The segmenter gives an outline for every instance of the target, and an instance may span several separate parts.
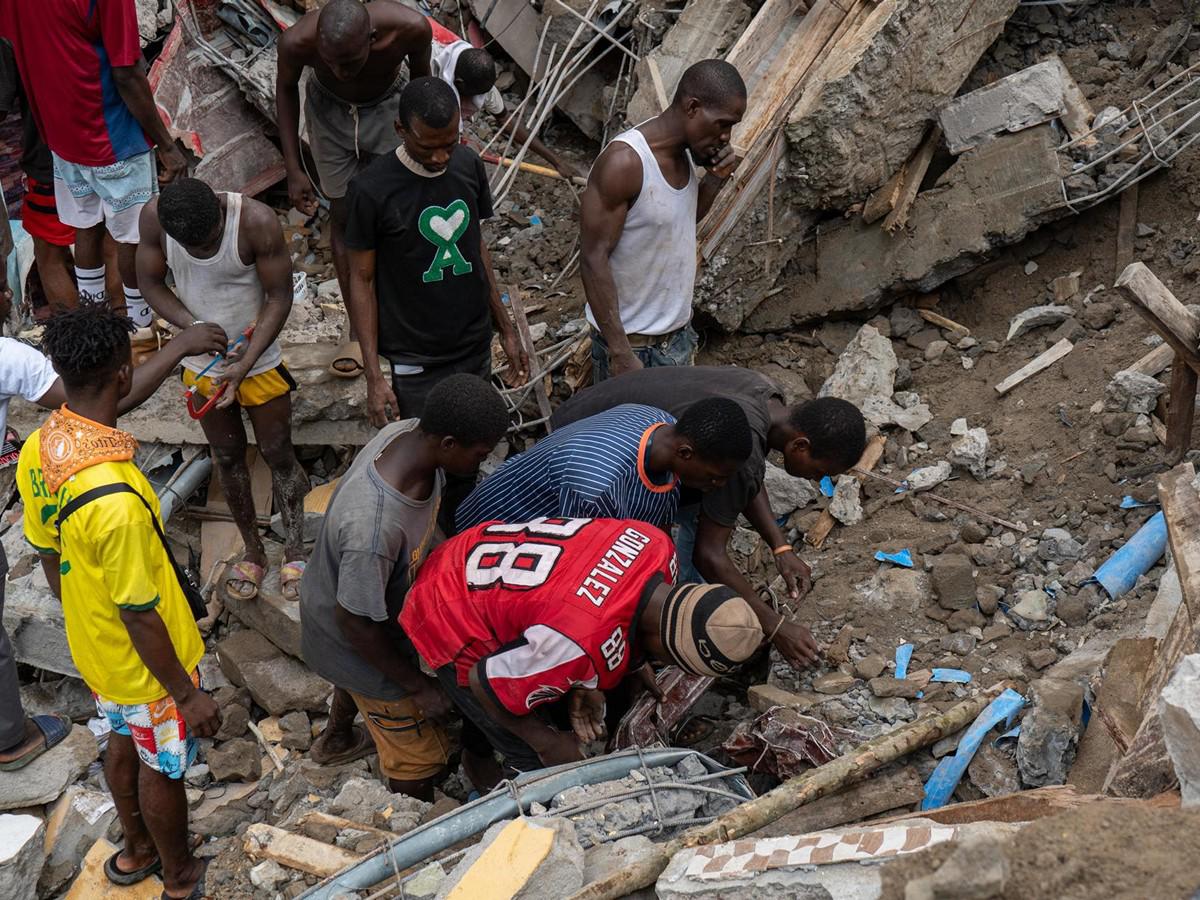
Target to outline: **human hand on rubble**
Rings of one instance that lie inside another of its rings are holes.
[[[396,418],[399,405],[392,387],[380,373],[373,376],[369,375],[367,381],[367,408],[369,421],[373,427],[380,428]]]
[[[174,142],[168,145],[159,145],[156,150],[161,169],[158,178],[159,185],[163,186],[179,178],[187,175],[187,160]]]
[[[221,726],[220,710],[212,697],[203,690],[193,688],[184,698],[175,698],[176,707],[193,735],[201,738],[214,736]]]
[[[726,180],[741,161],[736,155],[732,144],[726,144],[715,153],[706,166],[707,173],[722,180]]]
[[[790,599],[798,599],[810,592],[812,585],[812,577],[811,568],[793,551],[789,550],[775,555],[777,568],[785,583]]]
[[[219,354],[225,352],[228,342],[224,329],[215,323],[199,322],[184,329],[173,339],[175,346],[187,355],[212,354]]]
[[[605,721],[605,695],[601,690],[578,688],[571,689],[568,698],[568,717],[575,735],[582,743],[601,740],[607,736]]]
[[[558,173],[565,179],[569,181],[574,178],[586,179],[588,175],[587,170],[580,166],[567,160],[560,160],[555,167]]]
[[[521,343],[515,330],[510,329],[500,336],[504,352],[509,362],[509,366],[504,375],[504,381],[510,387],[517,387],[523,385],[528,381],[530,372],[530,364],[527,352]]]
[[[580,761],[584,758],[580,745],[574,733],[570,732],[560,732],[552,728],[546,727],[547,736],[538,742],[538,747],[534,748],[544,766],[551,766]]]
[[[435,682],[429,679],[423,679],[426,683],[417,691],[413,693],[412,700],[428,720],[443,720],[449,715],[451,708],[451,701]]]
[[[289,199],[293,207],[306,216],[312,216],[317,210],[317,200],[314,187],[307,175],[302,172],[288,174],[287,180]]]
[[[810,630],[804,626],[784,619],[771,642],[791,665],[797,668],[809,668],[819,661],[819,650]]]

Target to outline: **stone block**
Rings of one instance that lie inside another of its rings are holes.
[[[967,609],[975,606],[977,601],[976,596],[977,591],[973,565],[965,556],[953,553],[940,556],[933,560],[930,572],[930,578],[936,599],[942,608],[950,610]]]
[[[38,885],[41,896],[55,895],[78,870],[80,862],[94,843],[103,837],[116,816],[116,807],[108,794],[88,789],[80,785],[72,785],[48,811],[45,839],[46,858]]]
[[[1002,133],[1019,131],[1056,118],[1066,110],[1066,94],[1070,77],[1060,60],[1052,60],[1036,64],[950,101],[940,114],[939,119],[950,152],[957,155]]]
[[[227,609],[246,626],[258,632],[286,654],[302,660],[299,603],[285,600],[277,590],[277,575],[274,571],[268,575],[267,581],[275,581],[274,589],[264,581],[264,589],[259,596],[251,600],[242,600],[224,593],[224,602]]]
[[[273,715],[282,715],[297,710],[324,712],[327,707],[326,700],[331,690],[329,683],[311,672],[295,659],[286,655],[256,631],[244,630],[232,634],[217,645],[217,653],[223,672],[236,684],[247,688],[256,703]]]
[[[23,814],[0,814],[0,896],[10,900],[36,900],[38,877],[44,859],[44,841],[45,827],[42,821],[35,816]]]
[[[73,783],[83,776],[91,763],[97,759],[99,751],[97,741],[88,728],[76,725],[64,741],[35,759],[20,770],[19,775],[10,773],[0,778],[0,810],[16,809],[53,802]]]
[[[219,782],[242,781],[257,781],[262,775],[261,751],[256,741],[236,738],[208,751],[207,760],[213,779]]]
[[[787,516],[799,509],[805,508],[819,497],[819,491],[809,479],[794,477],[788,474],[783,468],[768,461],[765,465],[764,485],[769,496],[772,513],[778,517]]]
[[[1185,807],[1200,804],[1200,654],[1191,654],[1182,659],[1159,697],[1158,708],[1165,744],[1181,788],[1182,803]]]
[[[567,818],[519,819],[498,823],[489,828],[482,839],[454,868],[437,894],[438,900],[473,900],[480,897],[502,897],[508,900],[533,900],[568,897],[582,887],[585,862],[584,852],[576,838],[574,825]]]
[[[1064,784],[1069,770],[1075,758],[1077,742],[1082,728],[1083,689],[1078,683],[1056,678],[1044,678],[1032,684],[1030,694],[1031,703],[1021,723],[1021,731],[1018,741],[1017,760],[1022,782],[1027,788]]]
[[[802,711],[823,702],[825,698],[813,693],[795,693],[770,684],[758,684],[750,687],[747,692],[747,703],[758,712],[764,712],[773,707],[778,706]]]
[[[31,559],[33,564],[29,574],[9,580],[6,584],[3,623],[12,644],[14,654],[18,662],[61,674],[79,677],[67,644],[61,602],[55,598],[46,580],[41,565]],[[35,557],[24,538],[23,531],[19,526],[7,530],[0,538],[11,567],[14,571],[19,561],[28,557]],[[19,398],[14,398],[10,406],[15,406]],[[38,408],[44,420],[45,411]],[[40,418],[34,427],[41,427]]]

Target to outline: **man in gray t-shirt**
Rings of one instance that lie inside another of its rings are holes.
[[[378,750],[381,770],[393,790],[432,801],[434,784],[445,768],[449,747],[443,730],[432,720],[449,709],[435,681],[422,675],[411,647],[397,621],[405,595],[424,558],[440,538],[436,522],[446,475],[472,475],[504,434],[510,422],[501,398],[489,384],[474,375],[460,374],[447,377],[431,391],[421,418],[389,424],[367,444],[336,487],[301,584],[302,653],[309,666],[336,686],[328,727],[311,749],[315,761],[324,764],[341,763]],[[352,724],[357,712],[363,715],[366,733]]]

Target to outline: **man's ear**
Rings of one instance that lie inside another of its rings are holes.
[[[681,459],[685,461],[691,461],[695,456],[695,451],[693,446],[689,443],[685,441],[680,443],[676,449],[676,455]]]
[[[812,452],[811,442],[805,434],[799,434],[789,442],[793,451],[803,453],[810,456]]]
[[[454,452],[459,446],[458,441],[452,436],[446,435],[441,438],[439,442],[439,449],[446,453]]]

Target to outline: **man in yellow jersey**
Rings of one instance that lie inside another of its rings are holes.
[[[131,389],[132,367],[128,320],[103,307],[89,305],[54,317],[47,324],[42,344],[62,381],[67,402],[25,441],[18,462],[18,488],[24,503],[24,534],[40,555],[49,583],[62,602],[67,638],[75,664],[112,727],[105,759],[105,772],[124,831],[124,848],[107,860],[105,873],[116,884],[129,884],[160,872],[168,898],[202,897],[204,864],[192,854],[187,835],[188,809],[183,777],[197,750],[196,738],[213,735],[219,726],[218,707],[201,688],[197,667],[205,648],[157,526],[158,504],[154,490],[133,462],[136,439],[115,427],[120,399]]]

